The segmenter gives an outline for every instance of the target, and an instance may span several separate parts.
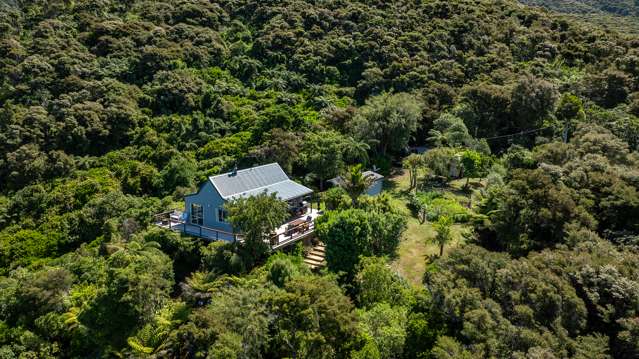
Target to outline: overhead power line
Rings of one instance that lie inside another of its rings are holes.
[[[534,133],[539,132],[543,130],[551,128],[551,126],[545,126],[547,127],[542,127],[540,128],[522,131],[516,133],[504,135],[497,136],[493,137],[485,138],[485,140],[493,140],[497,139],[515,137],[527,135]]]

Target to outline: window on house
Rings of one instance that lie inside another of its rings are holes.
[[[203,209],[202,205],[193,203],[192,205],[191,203],[191,222],[192,224],[203,225]]]
[[[218,221],[221,222],[227,222],[227,220],[228,214],[226,210],[222,208],[218,208]]]

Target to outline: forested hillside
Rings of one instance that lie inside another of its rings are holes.
[[[639,11],[639,3],[633,0],[523,0],[520,2],[533,6],[542,6],[557,11],[566,13],[581,14],[606,12],[614,15],[627,16],[636,16]]]
[[[524,4],[532,6],[541,7],[561,13],[574,15],[578,18],[583,19],[617,29],[622,32],[630,30],[636,33],[639,28],[637,21],[639,20],[639,2],[632,0],[519,0]]]
[[[639,37],[562,17],[509,0],[358,1],[166,0],[155,1],[81,0],[19,0],[0,3],[0,358],[140,357],[147,358],[639,358]],[[182,198],[210,175],[276,161],[291,177],[320,192],[325,215],[317,220],[317,237],[326,244],[327,269],[313,273],[301,262],[305,249],[300,246],[272,254],[261,243],[261,208],[280,208],[267,196],[232,203],[229,220],[258,238],[244,243],[210,243],[153,226],[153,214],[183,206]],[[397,246],[421,227],[440,251],[427,259],[422,284],[412,285],[388,265],[399,256]],[[363,196],[361,170],[375,165],[389,179],[405,170],[411,184],[375,198]],[[583,2],[584,7],[630,16],[637,15],[635,2]],[[347,188],[324,191],[326,180],[342,174]],[[426,153],[409,155],[411,146],[428,146]]]

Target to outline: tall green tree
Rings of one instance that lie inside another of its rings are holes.
[[[468,146],[473,142],[473,138],[469,133],[467,128],[462,119],[451,114],[445,113],[433,122],[433,128],[428,132],[429,136],[427,140],[437,147],[445,146],[452,147],[457,147]]]
[[[388,359],[401,357],[403,351],[406,338],[406,322],[407,308],[400,306],[394,307],[387,303],[381,303],[375,305],[367,311],[360,312],[361,324],[364,332],[370,336],[377,347],[381,358]]]
[[[414,95],[403,93],[392,94],[386,93],[369,99],[364,106],[360,108],[355,118],[355,129],[359,138],[370,143],[378,154],[384,156],[389,152],[396,153],[405,149],[416,130],[421,119],[422,104]]]
[[[452,241],[453,238],[451,229],[452,229],[453,220],[449,217],[444,215],[439,217],[437,221],[433,224],[436,232],[436,236],[431,240],[439,246],[439,254],[440,258],[443,255],[444,247],[447,244]]]
[[[487,158],[480,153],[470,150],[465,150],[461,155],[461,162],[463,169],[463,175],[467,180],[464,188],[468,188],[471,178],[475,178],[484,177],[487,173],[489,163]]]
[[[404,217],[398,214],[364,210],[365,209],[350,209],[341,211],[331,211],[317,220],[317,235],[326,245],[326,259],[328,268],[335,272],[343,271],[351,276],[355,268],[359,261],[360,256],[375,256],[394,255],[401,236],[406,227],[406,221]]]
[[[521,130],[541,127],[544,121],[554,110],[558,96],[556,88],[551,82],[529,75],[521,78],[515,86],[512,92],[512,101],[510,105],[514,124]]]
[[[246,249],[246,254],[247,266],[251,267],[267,253],[269,248],[268,243],[275,230],[288,218],[288,207],[286,203],[278,199],[275,193],[268,193],[264,192],[257,195],[248,197],[241,197],[227,203],[224,207],[228,212],[230,222],[235,230],[241,233],[243,240],[242,247]]]
[[[357,302],[360,307],[370,308],[379,303],[387,303],[393,305],[408,305],[412,299],[409,285],[400,275],[392,270],[386,258],[378,257],[366,257],[360,259],[357,269],[357,273],[353,282],[355,286],[357,295]]]
[[[325,180],[337,176],[344,166],[344,139],[342,135],[334,131],[323,131],[315,133],[310,133],[305,137],[301,155],[301,159],[305,166],[318,178],[319,182],[320,190],[323,190]]]
[[[263,143],[252,150],[251,154],[259,159],[261,163],[270,162],[277,162],[284,169],[287,174],[292,174],[293,164],[297,162],[299,158],[299,154],[302,143],[302,137],[300,133],[288,132],[279,128],[275,128],[265,135]]]
[[[370,176],[364,175],[361,164],[351,166],[345,174],[341,176],[342,181],[341,185],[351,199],[353,206],[357,206],[358,202],[358,198],[367,191],[369,187],[373,184],[373,178]]]
[[[417,188],[418,177],[418,173],[419,169],[423,166],[424,162],[423,157],[418,154],[411,154],[405,158],[402,162],[403,167],[408,170],[409,174],[409,189],[411,190]]]

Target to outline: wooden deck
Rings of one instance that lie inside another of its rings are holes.
[[[231,242],[235,241],[242,242],[244,237],[241,234],[228,232],[208,227],[188,223],[181,219],[181,213],[176,211],[161,213],[156,216],[155,225],[164,228],[212,241],[222,240]],[[280,226],[270,238],[266,241],[273,250],[277,250],[288,246],[313,235],[315,230],[315,220],[323,213],[314,209],[310,209],[305,215],[292,219]]]

